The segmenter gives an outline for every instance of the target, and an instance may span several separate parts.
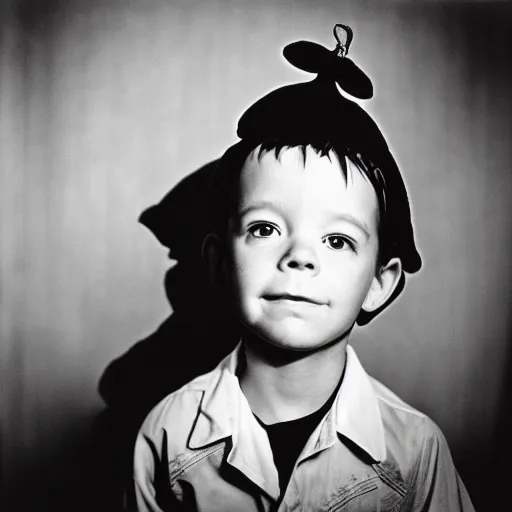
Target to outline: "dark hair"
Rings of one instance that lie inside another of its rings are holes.
[[[211,229],[222,239],[226,236],[229,218],[235,213],[238,204],[239,192],[238,186],[241,171],[247,157],[259,146],[257,157],[259,159],[265,154],[273,151],[277,159],[285,148],[298,148],[301,152],[305,164],[306,160],[306,148],[311,147],[318,155],[328,157],[331,150],[338,158],[343,176],[347,179],[347,168],[345,157],[349,159],[369,182],[375,190],[378,202],[378,223],[379,251],[377,265],[383,265],[395,255],[393,250],[397,243],[391,238],[392,233],[387,227],[386,179],[380,169],[370,160],[360,153],[352,150],[338,141],[334,141],[321,138],[314,138],[307,140],[275,138],[269,138],[262,141],[240,142],[229,148],[219,162],[213,177],[210,210]]]

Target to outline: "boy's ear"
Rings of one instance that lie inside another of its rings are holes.
[[[385,306],[388,301],[392,296],[399,283],[402,273],[402,266],[400,258],[392,258],[386,265],[377,270],[376,274],[372,281],[371,285],[362,307],[364,311],[371,313]]]
[[[225,255],[223,251],[223,246],[219,237],[214,233],[209,233],[202,242],[202,253],[203,261],[205,262],[210,280],[213,285],[218,288],[224,288],[227,282],[227,268]]]

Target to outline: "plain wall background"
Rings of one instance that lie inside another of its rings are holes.
[[[511,3],[463,2],[221,1],[113,1],[11,1],[2,2],[0,26],[0,259],[0,435],[2,510],[52,509],[61,474],[70,470],[95,414],[104,406],[95,388],[107,364],[153,330],[169,313],[162,280],[169,263],[165,250],[136,220],[143,209],[156,202],[185,176],[220,155],[235,139],[236,120],[249,104],[273,88],[310,77],[289,66],[280,55],[284,44],[306,38],[333,48],[332,28],[335,22],[349,23],[356,32],[350,55],[374,80],[376,95],[366,105],[386,135],[405,178],[412,203],[417,240],[425,264],[421,272],[408,280],[405,293],[384,315],[354,334],[352,342],[369,371],[407,401],[430,415],[446,433],[456,463],[476,504],[480,504],[497,477],[494,464],[504,453],[504,409],[509,408],[511,259],[511,35]]]

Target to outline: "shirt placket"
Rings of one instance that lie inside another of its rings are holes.
[[[300,466],[312,464],[310,460],[313,456],[322,451],[330,448],[335,444],[336,438],[336,432],[334,424],[334,418],[333,409],[331,409],[313,432],[300,454],[295,464],[286,488],[281,494],[276,507],[277,512],[288,512],[301,510],[302,504],[302,498],[295,482],[295,478]]]

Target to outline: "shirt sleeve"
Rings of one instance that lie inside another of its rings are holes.
[[[157,454],[153,442],[140,432],[139,433],[136,440],[134,451],[133,482],[132,488],[128,490],[127,494],[128,510],[142,512],[162,512],[163,510],[157,502],[154,480],[155,476],[155,469],[158,464]]]
[[[424,443],[416,466],[410,489],[408,503],[404,510],[428,512],[475,512],[467,491],[455,468],[447,442],[442,432],[433,422],[429,421]]]
[[[151,439],[142,428],[137,437],[134,450],[133,482],[126,494],[127,511],[140,512],[179,512],[183,510],[183,506],[172,491],[169,481],[168,464],[165,455],[166,435],[158,436],[162,439]]]

